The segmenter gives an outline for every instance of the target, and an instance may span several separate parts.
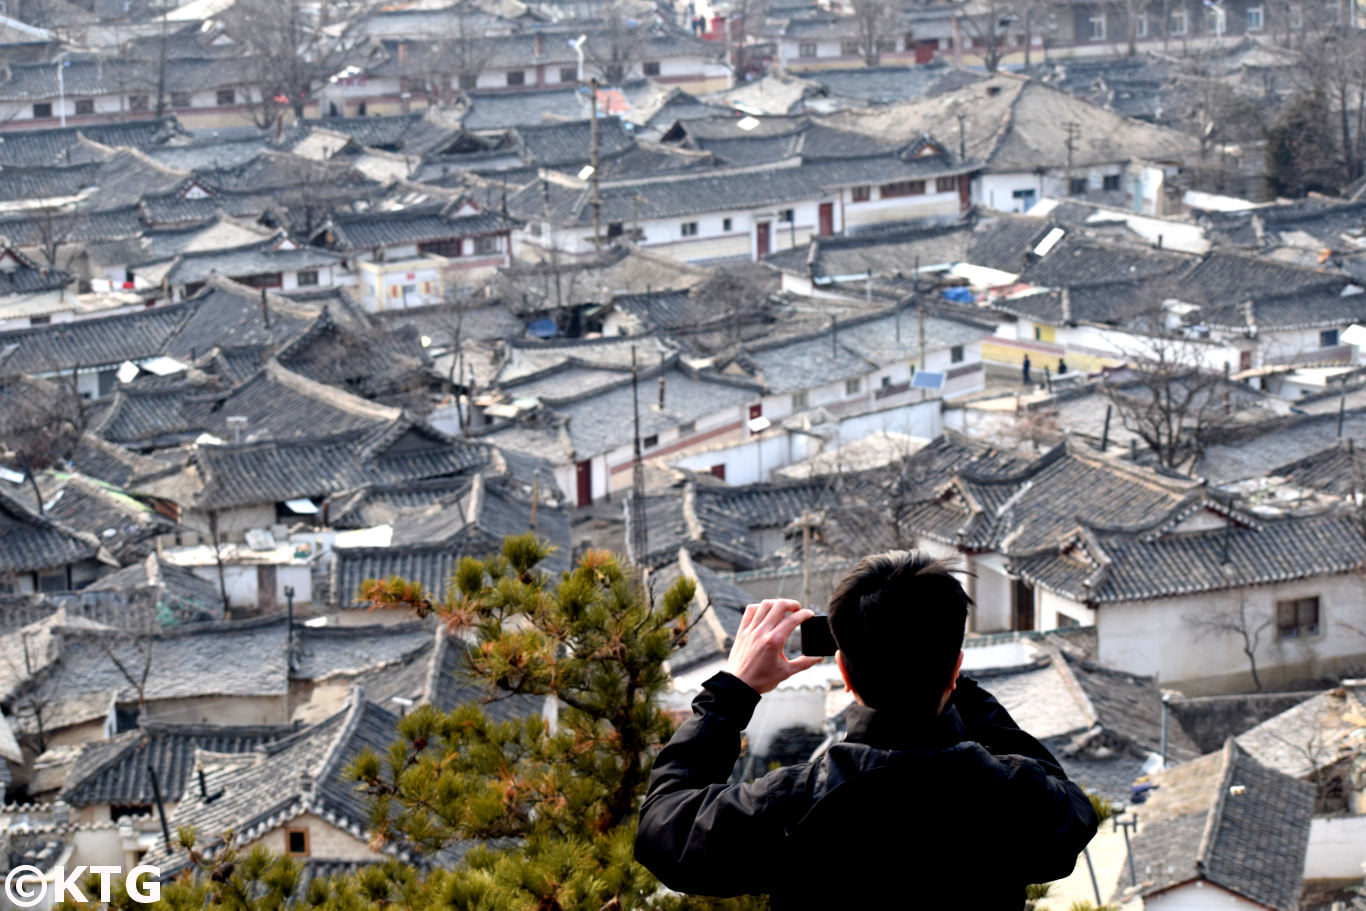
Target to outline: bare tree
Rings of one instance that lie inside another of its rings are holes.
[[[742,81],[747,70],[751,64],[750,55],[751,39],[763,23],[766,9],[766,0],[732,0],[726,26],[726,39],[728,46],[732,49],[730,62],[733,67],[737,82]]]
[[[866,64],[871,67],[880,65],[882,49],[889,41],[888,35],[894,35],[898,20],[895,7],[887,0],[852,0],[853,18],[857,28],[859,50]]]
[[[1135,372],[1123,381],[1107,378],[1102,387],[1126,428],[1143,440],[1161,465],[1174,469],[1195,461],[1200,455],[1202,433],[1225,422],[1228,403],[1224,377],[1204,368],[1200,343],[1167,335],[1149,337],[1146,349],[1128,352],[1128,359]]]
[[[1152,5],[1153,0],[1112,0],[1111,5],[1112,10],[1124,21],[1125,55],[1131,57],[1135,56],[1137,52],[1138,28],[1140,22],[1148,13]],[[1165,21],[1162,26],[1165,32]]]
[[[346,3],[341,0],[238,0],[224,16],[227,34],[240,46],[249,71],[247,103],[253,108],[253,117],[259,127],[269,127],[285,107],[291,108],[296,118],[302,118],[307,104],[324,81],[356,61],[360,47],[366,39],[365,28],[374,9],[374,2]]]
[[[145,711],[147,683],[152,667],[157,637],[149,630],[110,630],[94,633],[101,650],[136,694],[139,711]]]
[[[603,28],[598,34],[590,35],[585,44],[585,52],[607,83],[617,83],[623,80],[634,62],[639,60],[644,44],[648,38],[648,28],[636,16],[635,12],[619,2],[612,5],[606,10]]]
[[[1263,687],[1258,667],[1258,649],[1262,636],[1273,624],[1274,618],[1270,617],[1260,620],[1249,614],[1245,589],[1240,588],[1236,593],[1237,602],[1206,615],[1190,615],[1185,618],[1187,623],[1196,629],[1199,635],[1230,635],[1236,638],[1244,655],[1248,661],[1253,683],[1257,691],[1262,691]]]
[[[962,24],[988,72],[996,72],[1011,43],[1014,28],[1018,18],[1015,6],[1010,0],[980,0],[971,13],[962,17]]]
[[[1366,38],[1356,29],[1332,30],[1323,36],[1320,45],[1304,55],[1305,66],[1304,71],[1309,83],[1309,90],[1327,99],[1335,121],[1344,184],[1351,182],[1363,174],[1363,151],[1366,140],[1362,133],[1366,126]]]
[[[55,381],[30,376],[0,376],[0,457],[12,463],[27,476],[39,513],[44,511],[43,499],[35,474],[46,469],[63,463],[69,459],[85,427],[84,403],[75,392],[74,383],[68,384],[63,377]]]

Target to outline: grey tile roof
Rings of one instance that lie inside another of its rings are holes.
[[[331,527],[345,529],[362,528],[389,523],[404,510],[421,510],[462,496],[471,486],[474,477],[464,475],[389,484],[373,485],[332,494],[327,501],[327,521]]]
[[[367,605],[358,598],[361,585],[366,580],[399,577],[411,582],[421,583],[424,589],[438,598],[444,598],[452,576],[461,556],[465,555],[462,541],[443,544],[388,547],[336,548],[331,573],[331,590],[335,607],[349,607]],[[482,549],[479,556],[488,555]]]
[[[82,138],[104,146],[153,149],[184,136],[184,131],[174,116],[155,119],[84,125],[77,127],[36,130],[7,130],[0,145],[0,167],[49,167],[61,163],[69,163],[73,154],[80,156]]]
[[[93,535],[71,529],[52,517],[41,515],[27,505],[0,489],[0,573],[25,573],[61,567],[93,558],[97,555],[101,545]]]
[[[675,675],[697,666],[726,658],[739,627],[746,605],[753,600],[748,594],[701,563],[690,559],[684,554],[652,571],[646,579],[650,594],[656,605],[662,604],[663,596],[682,575],[692,579],[697,589],[687,617],[691,628],[686,638],[668,660],[670,672]]]
[[[297,726],[262,726],[190,725],[147,723],[141,727],[104,740],[84,744],[60,794],[61,800],[74,807],[109,805],[153,807],[154,798],[148,766],[155,770],[161,797],[167,803],[179,803],[186,791],[199,788],[194,774],[196,750],[228,754],[245,753],[298,731]]]
[[[424,350],[416,333],[401,328],[363,333],[336,323],[327,308],[308,330],[277,353],[276,360],[290,372],[316,382],[331,385],[368,399],[385,399],[426,387],[433,377],[426,363]]]
[[[56,100],[63,90],[67,97],[107,95],[130,91],[154,91],[157,84],[156,61],[121,58],[100,58],[89,55],[72,56],[63,73],[63,85],[59,88],[56,67],[49,63],[12,63],[7,67],[6,78],[0,82],[0,98],[7,100]],[[226,56],[219,58],[173,58],[166,61],[166,84],[187,90],[233,86],[248,83],[251,62],[242,56]]]
[[[410,660],[431,643],[432,623],[414,619],[403,623],[357,626],[296,627],[294,634],[294,657],[291,678],[318,681],[335,676],[350,676],[376,666]]]
[[[962,82],[977,81],[981,75],[953,68],[939,61],[912,67],[894,66],[822,70],[802,74],[802,79],[822,86],[831,94],[874,104],[887,104],[912,100],[933,92],[939,88],[951,88]]]
[[[1295,486],[1319,490],[1344,498],[1366,495],[1366,457],[1357,451],[1354,439],[1339,440],[1326,449],[1309,454],[1303,458],[1272,469],[1270,475],[1287,478]]]
[[[984,477],[973,473],[971,466],[960,469],[954,479],[938,487],[934,495],[910,508],[906,520],[910,527],[930,537],[970,549],[1001,549],[1008,553],[1024,554],[1057,545],[1083,522],[1105,527],[1150,525],[1171,515],[1177,508],[1186,504],[1198,486],[1196,482],[1172,477],[1090,452],[1084,445],[1065,441],[1024,469],[1005,476]]]
[[[332,252],[305,245],[294,249],[283,248],[277,238],[234,248],[186,252],[167,259],[156,260],[131,266],[131,273],[156,285],[165,280],[177,285],[203,282],[216,275],[221,275],[234,279],[242,279],[264,273],[289,272],[301,270],[314,270],[342,264],[342,257]]]
[[[139,360],[163,353],[169,339],[193,308],[182,305],[169,305],[125,314],[48,325],[0,333],[0,350],[14,343],[19,347],[6,362],[7,369],[35,374],[111,365],[116,366],[126,360]]]
[[[224,607],[219,587],[216,582],[199,578],[191,569],[167,562],[154,553],[142,560],[100,578],[81,591],[86,592],[110,591],[133,597],[142,590],[149,591],[155,602],[162,623],[169,626],[181,622],[193,622],[224,619]]]
[[[343,251],[368,250],[380,247],[443,241],[507,231],[517,224],[494,212],[482,212],[465,215],[455,215],[437,207],[423,207],[418,209],[340,216],[332,219],[321,231],[330,232],[332,240],[329,246]]]
[[[1266,720],[1238,736],[1236,742],[1258,762],[1269,769],[1298,779],[1313,781],[1315,773],[1358,755],[1366,742],[1366,687],[1344,685],[1316,695]]]
[[[765,261],[786,271],[809,275],[814,278],[857,276],[873,272],[877,278],[910,276],[918,260],[922,266],[969,261],[968,246],[974,239],[972,222],[962,222],[943,226],[918,227],[851,236],[836,236],[813,239],[808,245],[770,255]]]
[[[974,235],[966,254],[967,261],[977,265],[1013,273],[1021,272],[1034,261],[1032,252],[1042,238],[1060,225],[1051,222],[1023,216],[996,216],[979,221],[974,230]]]
[[[132,486],[144,479],[166,473],[170,470],[165,464],[103,440],[89,433],[83,433],[71,458],[73,467],[85,475],[125,488]]]
[[[198,447],[197,459],[206,483],[200,501],[208,509],[277,502],[302,497],[324,497],[330,493],[375,483],[388,483],[457,474],[481,465],[488,457],[483,446],[454,441],[427,427],[401,417],[372,431],[286,441],[268,441],[251,444]]]
[[[684,487],[663,494],[647,495],[643,500],[643,514],[646,530],[644,553],[636,553],[632,544],[633,494],[629,494],[623,505],[628,546],[627,555],[632,563],[644,567],[657,567],[676,561],[681,548],[700,558],[704,557],[742,569],[753,567],[759,556],[744,520],[737,514],[727,509],[725,498],[687,481]]]
[[[346,771],[366,748],[383,756],[396,737],[397,716],[366,700],[359,691],[353,692],[350,704],[336,715],[298,733],[259,748],[254,754],[205,758],[208,794],[220,796],[207,803],[191,788],[169,819],[173,829],[192,824],[198,837],[197,849],[211,854],[229,829],[245,844],[302,813],[311,812],[354,836],[360,846],[369,843],[367,806],[357,783],[347,779]],[[169,852],[160,844],[147,855],[147,862],[159,865],[164,874],[177,872],[189,863],[184,850]],[[387,850],[407,858],[406,852],[390,844]]]
[[[1314,802],[1312,786],[1261,766],[1230,739],[1222,750],[1155,775],[1156,790],[1138,811],[1142,825],[1132,837],[1133,862],[1141,877],[1136,893],[1148,896],[1201,879],[1274,911],[1297,911]],[[1116,890],[1116,899],[1131,894],[1123,888]]]
[[[285,653],[286,622],[278,616],[255,620],[189,624],[152,634],[135,634],[110,640],[106,632],[63,627],[55,631],[60,643],[57,663],[34,682],[37,704],[45,706],[44,725],[50,731],[104,717],[114,704],[138,703],[137,693],[111,656],[116,656],[125,667],[148,670],[144,693],[149,701],[183,699],[216,695],[238,697],[283,696],[288,686]],[[25,730],[34,730],[34,719],[22,711],[19,715]]]
[[[399,409],[376,404],[339,388],[302,377],[271,361],[260,372],[214,403],[211,413],[205,416],[199,427],[223,439],[234,440],[234,428],[228,421],[229,417],[247,417],[241,436],[243,442],[310,438],[376,430],[397,420],[402,413]]]
[[[405,148],[410,135],[418,131],[420,122],[431,118],[424,112],[382,116],[346,117],[301,120],[296,127],[307,131],[316,128],[347,134],[362,145],[396,152]],[[450,126],[449,131],[453,134],[459,126]]]
[[[67,243],[96,242],[135,238],[141,235],[147,228],[136,205],[123,208],[102,212],[50,213],[9,215],[0,220],[0,236],[21,247],[41,246],[55,238]]]
[[[1297,415],[1271,419],[1254,425],[1222,429],[1206,440],[1202,454],[1192,470],[1212,483],[1219,484],[1261,476],[1335,446],[1340,438],[1353,440],[1357,446],[1366,441],[1366,410],[1348,410],[1344,415],[1342,431],[1339,435],[1336,413]]]
[[[154,547],[154,540],[157,536],[175,531],[176,524],[125,493],[105,483],[79,475],[69,475],[60,479],[54,489],[45,490],[45,515],[68,528],[90,534],[120,563],[127,564],[146,556]]]
[[[1144,523],[1150,527],[1133,531],[1080,530],[1060,537],[1056,550],[1012,559],[1013,568],[1023,577],[1049,590],[1092,604],[1162,598],[1348,572],[1366,565],[1366,539],[1353,517],[1340,511],[1329,510],[1270,518],[1235,517],[1230,528],[1186,532],[1170,529],[1176,522]]]
[[[1069,231],[1045,256],[1029,265],[1019,276],[1020,281],[1031,284],[1057,287],[1116,282],[1124,279],[1135,280],[1150,279],[1172,274],[1192,264],[1193,258],[1181,254],[1158,251],[1148,248],[1103,242],[1079,236]]]

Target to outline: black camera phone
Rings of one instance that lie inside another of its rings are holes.
[[[800,624],[801,654],[809,656],[833,656],[838,649],[829,622],[828,615],[818,615],[810,618]]]

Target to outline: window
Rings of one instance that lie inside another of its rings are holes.
[[[732,231],[733,225],[733,219],[729,217],[724,217],[722,223],[722,229],[724,232],[728,232]]]
[[[458,87],[464,90],[468,90],[476,88],[478,78],[477,74],[460,74],[458,77]]]
[[[624,232],[624,224],[621,222],[609,222],[607,228],[607,238],[610,240],[621,236]]]
[[[33,113],[33,118],[38,119],[52,117],[52,105],[50,102],[34,103],[32,107]]]
[[[680,231],[682,237],[690,237],[697,236],[698,232],[698,223],[694,221],[695,222],[685,222],[681,224]]]
[[[778,221],[785,223],[791,223],[795,221],[795,216],[794,209],[788,208],[779,211]]]
[[[1034,189],[1017,189],[1012,191],[1012,198],[1015,202],[1017,207],[1014,211],[1027,211],[1034,206],[1036,194]]]
[[[1139,14],[1135,22],[1135,37],[1141,39],[1148,37],[1149,25],[1147,13],[1145,12]]]
[[[862,388],[861,379],[856,378],[847,380],[845,384],[845,391],[846,395],[856,395],[860,393]]]
[[[964,350],[964,346],[959,345],[957,346],[952,346],[950,350],[950,357],[951,363],[959,363],[963,362],[965,355]]]
[[[508,71],[506,78],[506,84],[509,86],[521,86],[525,84],[525,71]]]
[[[1319,339],[1321,348],[1336,347],[1339,343],[1339,330],[1335,329],[1321,330]]]
[[[1277,634],[1279,638],[1290,638],[1317,635],[1319,631],[1319,596],[1305,598],[1277,601],[1276,606],[1276,614]]]
[[[642,64],[642,71],[645,76],[659,76],[661,73],[661,64],[657,61],[647,61]]]
[[[128,96],[128,110],[135,112],[142,112],[149,110],[149,96],[146,94],[135,94]]]
[[[308,830],[304,828],[291,828],[286,830],[286,854],[296,856],[307,856],[309,852],[309,839]]]
[[[567,67],[561,67],[559,71],[559,78],[561,82],[566,83],[578,82],[577,68],[572,65]]]
[[[936,192],[942,193],[956,191],[958,182],[957,178],[953,176],[936,178]]]
[[[473,250],[476,255],[487,255],[494,254],[499,252],[499,239],[497,235],[480,236],[473,239]]]
[[[1169,26],[1169,33],[1174,36],[1183,36],[1187,34],[1188,22],[1186,10],[1172,10]]]
[[[1303,28],[1303,7],[1299,4],[1291,4],[1289,8],[1289,23],[1291,28],[1295,29],[1299,29]]]
[[[897,43],[896,39],[892,39],[878,38],[875,44],[877,51],[885,53],[895,52],[897,49]]]
[[[282,286],[282,273],[278,272],[264,273],[235,278],[239,283],[255,288],[278,288]]]
[[[462,242],[460,238],[419,243],[417,247],[419,255],[434,255],[453,258],[462,256]]]
[[[792,411],[796,412],[804,410],[809,407],[809,398],[808,391],[805,390],[793,393],[791,403]]]
[[[653,434],[642,438],[642,448],[655,448],[658,444],[658,434]]]
[[[856,56],[860,55],[860,48],[858,40],[854,39],[843,39],[841,42],[841,56]]]
[[[236,102],[236,95],[235,90],[231,88],[217,90],[216,95],[216,106],[233,106]]]
[[[1074,618],[1058,612],[1057,617],[1057,628],[1062,629],[1072,628],[1080,625],[1080,622]]]
[[[187,108],[191,106],[191,93],[183,91],[172,91],[170,94],[170,106],[173,108]]]
[[[1260,6],[1253,6],[1246,9],[1247,32],[1257,32],[1262,30],[1264,26],[1263,13],[1263,8]]]
[[[1104,191],[1111,192],[1116,192],[1120,190],[1121,186],[1121,175],[1117,174],[1104,175],[1102,181]]]
[[[300,286],[315,286],[319,284],[319,274],[317,270],[302,270],[297,273],[297,284]]]
[[[891,385],[891,377],[886,375],[881,378],[880,385],[882,389],[888,389]]]
[[[95,113],[94,99],[79,99],[75,101],[75,106],[74,110],[76,115],[91,115]]]
[[[690,420],[679,425],[678,430],[680,436],[693,433],[696,429],[696,420]]]
[[[1089,18],[1089,39],[1096,41],[1106,40],[1106,19],[1104,11],[1099,11],[1092,14]]]
[[[879,190],[882,198],[887,198],[925,194],[926,182],[922,180],[910,180],[908,181],[900,181],[882,185]]]
[[[852,202],[862,202],[871,200],[871,187],[865,185],[853,187],[851,193]]]
[[[798,56],[804,58],[813,58],[817,56],[817,44],[814,42],[800,42]]]
[[[30,326],[46,325],[50,324],[51,319],[50,315],[38,315],[29,317]]]
[[[1071,196],[1079,196],[1086,194],[1088,187],[1088,182],[1086,178],[1070,178],[1068,182],[1068,194]]]

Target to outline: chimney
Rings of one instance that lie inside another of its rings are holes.
[[[833,315],[831,317],[831,349],[832,357],[837,356],[837,346],[838,342],[837,331],[837,317]]]
[[[666,381],[665,376],[661,374],[658,381],[658,407],[660,411],[663,411],[665,407],[665,399]]]
[[[1164,239],[1162,234],[1158,234],[1156,240],[1156,246],[1158,250],[1163,250],[1163,243]]]
[[[270,320],[267,302],[267,291],[264,287],[260,289],[260,303],[263,326],[268,330],[270,327]]]

